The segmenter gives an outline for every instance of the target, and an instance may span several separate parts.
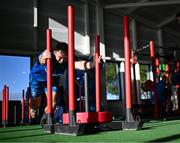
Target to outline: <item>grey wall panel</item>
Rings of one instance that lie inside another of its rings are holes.
[[[94,52],[94,51],[95,47],[94,49],[95,45],[95,41],[96,27],[96,8],[93,6],[89,5],[89,29],[90,43],[90,52],[92,56]]]
[[[105,37],[106,54],[106,56],[114,57],[113,56],[114,54],[119,55],[121,57],[123,57],[123,18],[119,16],[114,15],[105,11],[104,14],[104,19],[105,27],[104,25]]]
[[[137,32],[138,44],[138,48],[140,48],[145,45],[149,43],[150,40],[154,40],[156,44],[157,42],[157,32],[153,29],[147,27],[139,23],[137,25]]]
[[[165,32],[164,33],[163,37],[164,41],[164,44],[166,48],[171,47],[179,47],[180,43],[179,41],[179,37],[176,37],[169,34]]]
[[[1,51],[7,51],[7,53],[9,53],[8,51],[15,50],[15,51],[18,55],[18,51],[20,53],[21,50],[26,51],[31,51],[33,43],[32,45],[33,33],[32,34],[33,25],[33,0],[26,1],[20,0],[16,0],[18,1],[13,1],[9,2],[5,1],[2,1],[0,7],[0,15],[1,19],[0,28],[0,34],[1,32],[0,39],[1,43],[0,47],[0,53],[2,53]]]
[[[63,1],[55,0],[53,1],[49,0],[45,1],[41,0],[40,2],[39,0],[39,30],[38,35],[39,41],[42,41],[39,44],[39,46],[41,50],[44,49],[45,45],[45,32],[49,25],[51,27],[53,31],[53,36],[54,34],[54,32],[56,32],[56,36],[54,37],[53,38],[58,41],[62,41],[67,42],[67,8],[68,4],[67,1]],[[85,33],[84,35],[84,26],[85,28],[84,21],[84,5],[81,3],[76,3],[73,3],[74,9],[74,29],[76,34],[75,33],[75,46],[76,52],[78,55],[79,47],[80,46],[84,45],[82,43]],[[54,29],[52,25],[52,21],[57,25],[59,25],[61,29],[60,29],[57,31],[54,31]],[[65,31],[64,35],[60,32],[58,33],[59,30],[61,31],[63,30]],[[51,25],[48,24],[50,24],[49,21],[51,21]],[[77,36],[76,35],[80,35],[79,36],[79,37]],[[79,38],[80,36],[80,40],[79,39]]]

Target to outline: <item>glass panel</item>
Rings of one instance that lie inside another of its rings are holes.
[[[152,76],[150,70],[150,66],[146,64],[141,64],[140,67],[140,76],[141,90],[141,97],[142,103],[145,102],[147,103],[148,100],[151,104],[152,102],[153,96],[153,92],[151,91],[146,91],[145,88],[145,82],[148,80],[152,79],[151,76]]]
[[[30,63],[30,57],[9,56],[8,56],[0,56],[0,92],[2,92],[2,90],[4,87],[4,85],[7,85],[9,88],[9,99],[12,100],[21,100],[22,96],[22,92],[23,88],[26,92],[26,90],[29,85],[29,81]]]
[[[106,63],[106,96],[107,100],[118,100],[120,99],[119,92],[120,94],[119,85],[120,87],[119,82],[119,71],[118,64],[116,63]]]

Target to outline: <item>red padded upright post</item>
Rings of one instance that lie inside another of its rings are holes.
[[[8,86],[4,85],[4,127],[6,127],[6,111],[7,113],[6,109],[7,111],[6,106],[6,87]]]
[[[125,66],[125,85],[126,101],[126,119],[129,123],[132,119],[131,118],[132,102],[131,89],[131,75],[130,60],[130,44],[129,29],[129,20],[127,16],[124,16],[124,50]]]
[[[30,97],[29,99],[30,95],[30,87],[27,87],[26,95],[27,109],[27,118],[29,123],[30,119],[30,111],[29,113],[30,109],[30,103],[29,105],[30,101]]]
[[[76,120],[75,119],[75,88],[74,90],[75,83],[75,79],[74,70],[75,66],[74,61],[74,9],[72,5],[69,5],[68,8],[68,83],[69,91],[68,89],[69,97],[69,117],[70,125],[74,125]]]
[[[9,108],[9,87],[6,86],[6,98],[5,96],[6,100],[6,108],[5,106],[6,110],[6,124],[8,124],[8,116],[9,112],[8,114]]]
[[[22,90],[22,102],[21,100],[22,104],[22,123],[24,123],[24,90]]]
[[[99,112],[100,110],[100,65],[98,60],[100,55],[100,36],[98,35],[96,35],[95,40],[95,84],[96,98],[96,112]]]
[[[169,64],[166,64],[166,68],[165,66],[166,70],[165,68],[166,72],[166,77],[169,78],[170,73],[170,69]]]
[[[158,58],[155,59],[156,67],[156,73],[158,77],[160,74],[160,69],[159,68],[160,62]]]
[[[49,125],[52,124],[52,62],[50,58],[48,59],[47,60],[47,113],[48,119],[47,121]],[[46,34],[46,42],[47,46],[46,44],[47,48],[46,46],[48,52],[52,52],[52,46],[51,42],[52,34],[51,29],[47,29]]]
[[[4,127],[5,121],[5,89],[3,89],[2,94],[2,124]]]
[[[180,70],[180,65],[179,61],[176,61],[176,72],[179,72]]]

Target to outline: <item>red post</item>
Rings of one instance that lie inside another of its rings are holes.
[[[136,57],[135,52],[136,51],[132,50],[132,64],[135,65],[136,63]]]
[[[100,68],[99,59],[98,61],[100,54],[100,36],[98,35],[96,35],[95,40],[95,83],[96,97],[96,112],[99,112],[100,110]]]
[[[2,123],[3,127],[5,123],[5,106],[4,108],[5,102],[5,90],[3,88],[2,95]]]
[[[178,110],[180,113],[180,84],[177,84],[176,87],[176,91],[178,103]],[[180,65],[179,61],[176,61],[176,63],[175,68],[176,66],[175,72],[179,72],[180,70]]]
[[[4,85],[4,127],[6,127],[6,111],[7,113],[6,108],[6,85]]]
[[[75,90],[74,88],[75,82],[74,67],[75,69],[74,60],[74,9],[72,5],[69,5],[68,8],[68,12],[67,10],[68,14],[68,83],[69,91],[68,89],[69,99],[69,120],[70,125],[74,125],[75,123]]]
[[[178,60],[176,63],[176,72],[179,72],[180,70],[180,64]]]
[[[50,58],[48,59],[47,60],[47,111],[48,121],[47,121],[49,125],[52,124],[52,62]],[[51,29],[47,29],[46,34],[46,42],[47,46],[46,44],[47,48],[46,46],[48,52],[52,52],[51,40],[52,34]]]
[[[150,56],[151,58],[155,58],[155,50],[154,41],[150,41]],[[154,63],[153,62],[153,64],[154,64]]]
[[[158,58],[156,58],[155,61],[156,69],[157,81],[159,81],[160,69],[159,68],[160,62]]]
[[[29,105],[30,101],[30,97],[29,99],[30,95],[30,87],[27,87],[26,95],[27,93],[26,97],[27,107],[27,118],[29,122],[30,120],[30,111],[29,113],[30,109],[30,103]]]
[[[157,89],[156,80],[156,75],[155,60],[155,46],[154,41],[150,41],[150,54],[152,65],[153,76],[154,84],[154,115],[157,119],[158,117],[158,105],[157,94],[157,90],[156,87]]]
[[[8,124],[8,109],[9,103],[8,105],[9,101],[9,87],[6,86],[6,94],[5,92],[6,96],[5,99],[6,97],[6,108],[5,106],[6,110],[6,124]]]
[[[22,123],[24,123],[24,90],[22,90],[22,102],[21,100],[22,104]]]
[[[126,101],[126,119],[129,123],[132,119],[132,116],[131,112],[132,108],[132,104],[131,87],[131,74],[130,57],[130,46],[129,29],[129,20],[127,16],[124,16],[124,50],[125,66],[125,85]]]
[[[165,66],[166,70],[165,68],[166,72],[166,77],[169,78],[169,74],[170,70],[169,64],[166,64],[166,68]]]

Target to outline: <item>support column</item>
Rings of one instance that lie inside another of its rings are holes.
[[[134,79],[133,77],[134,82],[133,80],[134,95],[134,103],[137,104],[138,102],[137,94],[137,90],[136,77],[136,72],[135,68],[136,64],[136,57],[134,49],[132,52],[132,61],[133,71],[133,75]]]
[[[132,36],[132,49],[135,50],[137,49],[137,31],[136,26],[137,28],[136,24],[136,20],[134,19],[133,18],[131,22]]]
[[[126,101],[126,118],[127,122],[133,121],[132,114],[132,104],[131,87],[131,75],[130,58],[130,48],[129,31],[129,20],[127,16],[124,16],[124,50],[125,66],[125,85]]]
[[[125,71],[124,66],[125,66],[123,60],[120,64],[120,79],[121,85],[120,83],[121,87],[120,85],[121,89],[121,93],[122,97],[121,95],[122,99],[122,109],[120,109],[120,113],[121,111],[124,119],[126,117],[126,113],[125,100],[126,102],[125,97],[125,73],[124,69]]]
[[[163,37],[163,33],[162,29],[159,29],[157,32],[157,36],[158,48],[158,52],[160,56],[160,60],[163,64],[164,62],[164,58],[161,58],[161,56],[164,56],[164,46]]]
[[[101,55],[104,60],[105,58],[105,52],[104,37],[104,22],[103,11],[103,7],[100,3],[99,0],[96,0],[97,4],[96,9],[96,34],[100,36],[101,37],[100,42],[100,55]]]
[[[134,52],[137,48],[137,36],[136,23],[135,19],[132,19],[131,23],[132,35],[132,50],[133,48],[132,55],[132,60],[133,72],[133,76],[134,82],[133,80],[134,85],[133,83],[134,89],[134,103],[137,104],[138,102],[137,90],[137,86],[136,71],[135,67],[136,63],[136,59],[135,52]]]
[[[135,69],[136,73],[135,71],[136,75],[136,81],[137,91],[136,89],[137,93],[137,104],[141,104],[141,90],[140,77],[140,66],[138,62],[135,64]]]
[[[104,61],[105,62],[106,53],[105,49],[104,34],[104,16],[103,12],[104,12],[103,6],[100,2],[100,0],[96,0],[96,34],[100,36],[100,54],[102,57],[102,58]],[[100,80],[101,84],[100,82],[101,87],[100,91],[103,96],[99,97],[101,98],[101,102],[103,103],[105,110],[107,110],[107,102],[105,94],[106,96],[106,86],[105,82],[106,84],[105,68],[102,68],[100,72],[101,76],[101,82]]]
[[[159,47],[163,47],[164,45],[163,38],[163,34],[162,29],[160,29],[157,31],[157,35],[158,45]]]
[[[85,112],[89,112],[89,87],[88,78],[88,74],[86,71],[84,74],[84,89],[85,93],[84,91],[85,95]]]
[[[89,9],[88,2],[89,1],[85,0],[84,13],[84,23],[85,27],[84,25],[85,37],[85,45],[87,50],[86,53],[88,56],[90,53],[90,43],[89,28]]]

